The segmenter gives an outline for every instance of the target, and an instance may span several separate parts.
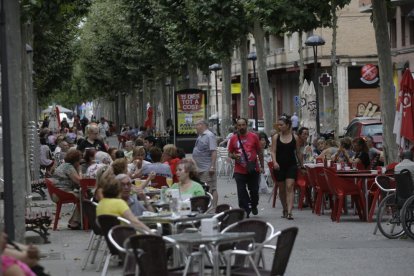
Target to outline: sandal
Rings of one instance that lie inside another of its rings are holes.
[[[288,214],[287,210],[283,210],[283,216],[282,214],[281,218],[287,218]]]
[[[291,213],[290,212],[287,216],[287,219],[290,220],[294,220],[294,219]]]

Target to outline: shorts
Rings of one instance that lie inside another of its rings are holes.
[[[212,192],[217,190],[217,174],[215,171],[213,175],[210,175],[209,171],[204,171],[206,172],[200,172],[199,171],[198,176],[201,182],[206,183],[209,187],[209,191]]]
[[[291,165],[293,166],[286,167],[282,167],[278,170],[275,170],[276,178],[276,180],[281,182],[286,180],[287,179],[292,179],[296,180],[297,176],[297,169],[298,169],[297,165]]]

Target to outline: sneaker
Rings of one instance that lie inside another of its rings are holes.
[[[258,215],[258,211],[257,207],[253,207],[252,206],[251,211],[253,215]]]

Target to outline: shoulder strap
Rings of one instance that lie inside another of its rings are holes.
[[[242,143],[240,137],[240,136],[238,133],[237,135],[241,148],[246,160],[246,162],[248,162],[248,158]]]

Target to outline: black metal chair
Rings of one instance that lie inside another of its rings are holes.
[[[291,227],[275,234],[278,236],[275,251],[272,267],[270,271],[262,269],[257,269],[257,271],[251,267],[239,267],[231,270],[230,275],[239,276],[256,275],[260,275],[264,276],[269,275],[284,275],[288,264],[289,260],[294,244],[298,231],[298,227]]]
[[[217,205],[215,209],[215,213],[218,214],[231,209],[233,208],[228,204],[220,204],[218,205]]]
[[[92,251],[94,251],[93,258],[92,256],[91,264],[93,264],[95,260],[98,251],[103,237],[102,231],[99,226],[96,222],[96,209],[97,203],[89,200],[82,200],[82,205],[84,216],[89,220],[90,228],[92,229],[90,238],[87,249],[88,249],[88,253],[82,265],[82,269],[83,271],[86,267]]]
[[[204,213],[208,210],[210,201],[210,197],[205,195],[206,196],[197,196],[190,198],[191,206],[191,211],[195,212]]]
[[[111,215],[101,215],[97,217],[97,222],[99,226],[102,231],[102,233],[105,238],[107,246],[107,249],[105,250],[104,257],[106,256],[104,265],[103,270],[101,275],[103,276],[106,275],[109,264],[110,258],[113,256],[119,256],[120,252],[110,241],[108,235],[111,228],[118,225],[122,222],[126,224],[130,224],[131,223],[127,220],[120,217],[115,216]],[[102,260],[98,267],[98,272],[103,260],[103,258],[102,257]]]
[[[123,246],[126,240],[130,237],[137,234],[137,232],[143,234],[151,235],[152,234],[142,229],[137,229],[131,226],[127,225],[119,225],[112,227],[108,234],[108,238],[111,244],[121,253],[127,257],[124,259],[123,274],[124,275],[130,274],[138,272],[138,267],[133,258],[128,258],[127,250]]]
[[[219,232],[220,232],[227,227],[232,224],[242,220],[246,217],[246,213],[244,209],[237,208],[239,209],[231,209],[218,214],[213,217],[218,220],[219,226]]]
[[[257,266],[261,259],[264,268],[265,266],[263,255],[263,250],[270,241],[276,237],[274,234],[274,227],[269,223],[265,221],[257,219],[246,219],[235,223],[229,226],[222,231],[222,233],[231,232],[254,232],[253,245],[250,241],[246,241],[235,243],[233,246],[234,251],[230,252],[227,256],[228,257],[227,264],[227,268],[230,269],[231,257],[236,256],[235,261],[233,266],[243,266],[246,262],[246,257],[253,266]]]
[[[168,269],[167,250],[166,242],[171,243],[179,250],[180,250],[179,246],[172,240],[165,237],[150,235],[134,235],[127,239],[124,244],[127,254],[132,254],[139,268],[139,276],[168,275],[182,275],[182,267]]]

